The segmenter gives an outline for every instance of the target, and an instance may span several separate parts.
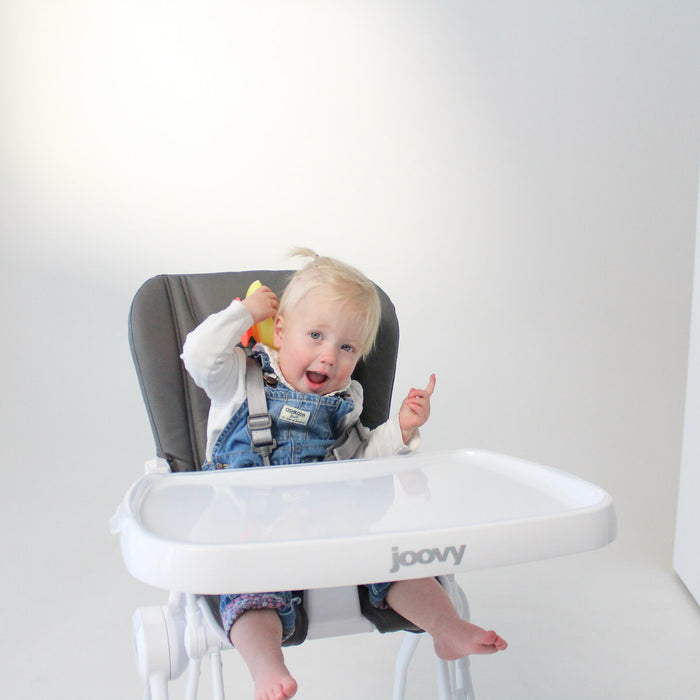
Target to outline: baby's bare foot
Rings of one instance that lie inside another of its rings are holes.
[[[285,668],[281,674],[275,673],[258,678],[255,683],[255,700],[286,700],[293,697],[296,693],[297,689],[297,683],[288,672]]]
[[[465,621],[461,620],[456,624],[433,638],[436,655],[443,660],[455,660],[471,654],[490,654],[507,649],[507,643],[493,631],[488,631]]]

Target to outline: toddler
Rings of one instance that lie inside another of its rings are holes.
[[[292,277],[280,301],[268,287],[260,287],[242,301],[234,301],[225,309],[210,316],[187,336],[181,357],[195,382],[206,391],[211,401],[208,419],[205,469],[262,466],[263,458],[252,449],[246,421],[248,416],[245,382],[245,352],[236,344],[243,333],[253,324],[274,316],[274,348],[258,343],[251,354],[262,366],[267,400],[276,446],[270,458],[272,465],[324,460],[327,452],[348,427],[359,422],[364,394],[361,385],[350,377],[358,361],[373,348],[381,314],[379,298],[373,284],[357,270],[334,259],[301,250],[296,252],[312,259]],[[220,611],[225,630],[247,664],[255,685],[255,700],[283,700],[296,694],[297,684],[284,663],[281,642],[294,632],[295,614],[290,592],[222,595]],[[493,631],[487,631],[461,619],[443,588],[434,578],[368,585],[370,602],[377,607],[388,606],[431,635],[437,656],[450,660],[476,653],[493,653],[507,648],[506,642]],[[427,421],[436,378],[432,374],[425,389],[411,389],[394,417],[365,435],[356,457],[374,457],[413,452],[419,444],[418,428]]]

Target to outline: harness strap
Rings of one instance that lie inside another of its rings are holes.
[[[328,448],[324,461],[341,460],[347,460],[355,458],[362,447],[368,442],[368,438],[370,431],[358,421],[354,424],[348,426],[335,443]]]
[[[265,396],[262,369],[259,363],[251,357],[246,357],[246,390],[249,416],[246,423],[251,434],[251,446],[254,451],[261,456],[265,465],[270,466],[270,456],[277,446],[277,444],[272,435],[272,419],[267,410],[267,401]]]

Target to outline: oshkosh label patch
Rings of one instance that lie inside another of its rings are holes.
[[[307,411],[286,405],[282,409],[280,415],[280,420],[300,425],[307,425],[311,415],[310,411]]]

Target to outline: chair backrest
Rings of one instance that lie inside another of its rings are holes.
[[[199,469],[204,461],[209,400],[205,393],[193,383],[179,358],[186,335],[209,315],[224,308],[236,297],[243,298],[252,282],[259,279],[279,295],[283,291],[292,271],[251,271],[171,275],[160,275],[146,281],[135,295],[129,317],[129,336],[132,354],[154,437],[158,456],[167,460],[172,471],[190,471]],[[362,420],[367,427],[374,427],[388,419],[393,387],[399,337],[398,322],[393,304],[382,290],[377,287],[382,305],[382,318],[376,345],[372,353],[357,365],[354,376],[363,386],[365,396]]]

